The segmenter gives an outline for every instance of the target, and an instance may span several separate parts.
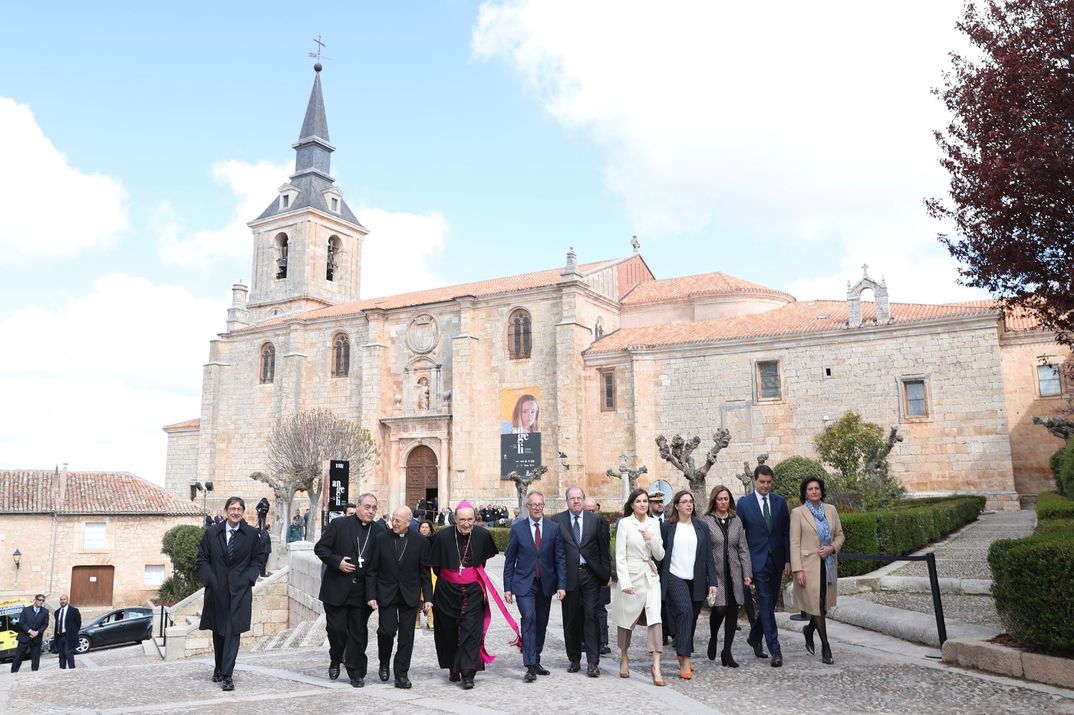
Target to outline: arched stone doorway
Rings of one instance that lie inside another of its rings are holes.
[[[407,455],[405,497],[407,505],[414,509],[420,499],[432,500],[438,496],[438,463],[436,455],[432,449],[424,445],[418,445]]]

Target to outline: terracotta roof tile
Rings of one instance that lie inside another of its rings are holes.
[[[555,285],[560,282],[563,267],[541,271],[412,292],[351,302],[293,314],[262,322],[242,330],[249,330],[294,321],[353,315],[368,309],[394,309],[448,301],[463,296],[483,297]],[[579,270],[586,275],[628,259],[615,259],[578,265]]]
[[[807,301],[791,303],[766,312],[721,319],[634,328],[624,328],[609,334],[585,350],[586,354],[610,353],[628,349],[715,342],[741,339],[800,335],[841,330],[848,318],[846,301]],[[892,315],[897,323],[909,323],[965,315],[980,315],[992,312],[992,308],[962,304],[890,304]],[[862,303],[863,318],[868,321],[875,320],[875,303]]]
[[[961,303],[959,305],[984,307],[1004,311],[1004,329],[1008,332],[1028,332],[1045,330],[1037,319],[1028,311],[1022,308],[1005,309],[1001,301],[993,300],[980,300]]]
[[[791,302],[795,300],[792,295],[720,272],[642,282],[622,299],[623,305],[640,304],[711,295],[746,293],[776,296]]]
[[[0,513],[47,513],[134,514],[201,515],[201,509],[193,503],[176,497],[162,488],[128,472],[66,472],[65,495],[61,502],[61,473],[56,470],[0,470]]]
[[[188,420],[185,421],[166,425],[162,428],[164,431],[196,428],[200,427],[200,418]]]

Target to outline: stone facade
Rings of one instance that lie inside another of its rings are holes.
[[[619,480],[604,475],[624,454],[631,465],[647,465],[650,479],[677,477],[657,456],[657,433],[708,436],[720,425],[731,430],[732,442],[708,476],[737,488],[736,472],[760,452],[770,452],[772,462],[797,454],[813,456],[813,436],[850,409],[886,427],[897,426],[906,440],[891,453],[892,468],[913,494],[968,492],[987,494],[993,507],[1017,506],[1017,495],[1047,487],[1046,469],[1054,438],[1025,426],[1024,414],[1047,406],[1032,398],[1021,371],[1028,356],[1052,336],[1008,324],[992,304],[913,305],[889,302],[889,287],[864,275],[842,301],[798,301],[787,293],[720,273],[656,280],[638,250],[619,259],[579,264],[572,248],[564,267],[371,300],[357,300],[362,241],[371,239],[355,218],[329,215],[288,183],[263,215],[253,222],[255,254],[249,306],[244,285],[234,285],[227,332],[212,342],[204,374],[200,420],[169,426],[168,489],[187,498],[191,481],[214,481],[213,510],[233,492],[252,500],[270,493],[248,474],[266,470],[267,439],[275,419],[299,410],[325,408],[359,423],[372,434],[380,450],[379,462],[363,474],[351,474],[351,494],[372,489],[389,508],[407,500],[408,460],[420,446],[435,455],[435,490],[442,505],[465,499],[514,506],[514,483],[500,479],[500,392],[532,388],[540,392],[541,462],[550,469],[537,485],[555,510],[567,485],[578,482],[612,508],[622,495]],[[510,316],[525,310],[531,353],[526,357],[512,356]],[[274,242],[281,231],[294,243],[285,279],[274,274]],[[340,271],[326,285],[324,244],[333,236],[341,238]],[[327,135],[317,80],[308,113]],[[342,371],[335,344],[345,337],[350,359]],[[269,345],[273,356],[269,380],[263,355]],[[319,181],[330,181],[325,153]],[[290,191],[295,201],[285,210],[282,195]],[[872,291],[875,302],[862,301],[863,291]]]

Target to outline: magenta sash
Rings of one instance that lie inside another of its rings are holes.
[[[497,590],[488,577],[483,567],[476,568],[465,568],[461,571],[444,568],[440,570],[439,577],[450,583],[458,585],[467,585],[475,582],[479,584],[485,596],[482,637],[480,651],[482,662],[490,665],[496,657],[489,654],[485,647],[485,636],[491,624],[491,610],[488,597],[490,593],[505,620],[516,634],[516,639],[509,644],[517,647],[521,650],[522,644],[519,626],[508,611]]]

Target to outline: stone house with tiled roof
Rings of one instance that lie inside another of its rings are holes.
[[[88,472],[57,470],[0,470],[0,600],[43,592],[52,603],[62,593],[70,593],[74,605],[91,607],[134,606],[156,596],[159,583],[171,573],[171,563],[161,552],[162,536],[168,529],[180,524],[202,524],[203,518],[200,507],[128,472]]]
[[[1027,428],[1029,417],[1056,413],[1066,390],[1051,373],[1067,354],[1055,347],[1053,335],[1003,316],[992,304],[921,305],[889,302],[887,286],[864,275],[842,301],[799,301],[788,293],[719,272],[657,280],[633,241],[633,253],[609,260],[579,264],[572,248],[563,267],[372,299],[360,299],[361,248],[367,234],[331,180],[326,121],[318,74],[296,150],[295,173],[262,215],[252,222],[254,253],[252,285],[235,284],[225,332],[210,343],[200,417],[164,427],[169,436],[166,487],[175,495],[189,498],[195,482],[214,481],[216,502],[235,492],[252,499],[267,492],[248,475],[266,469],[267,437],[276,418],[301,409],[326,408],[357,421],[375,436],[381,459],[368,473],[351,477],[351,488],[376,491],[385,507],[436,495],[443,505],[461,499],[514,504],[515,486],[502,478],[512,444],[531,440],[510,435],[539,432],[540,448],[533,460],[550,468],[540,483],[553,507],[568,484],[579,483],[610,507],[620,499],[620,481],[605,474],[622,456],[649,469],[647,478],[682,481],[657,455],[654,436],[679,432],[707,439],[718,426],[728,427],[733,437],[708,479],[737,487],[742,463],[768,451],[773,463],[796,454],[813,455],[813,437],[849,409],[885,426],[897,426],[905,440],[891,454],[892,467],[913,494],[966,491],[987,494],[995,507],[1017,507],[1019,494],[1033,494],[1048,486],[1047,455],[1059,445],[1045,430]],[[510,409],[528,399],[536,403],[534,427],[521,427]]]

